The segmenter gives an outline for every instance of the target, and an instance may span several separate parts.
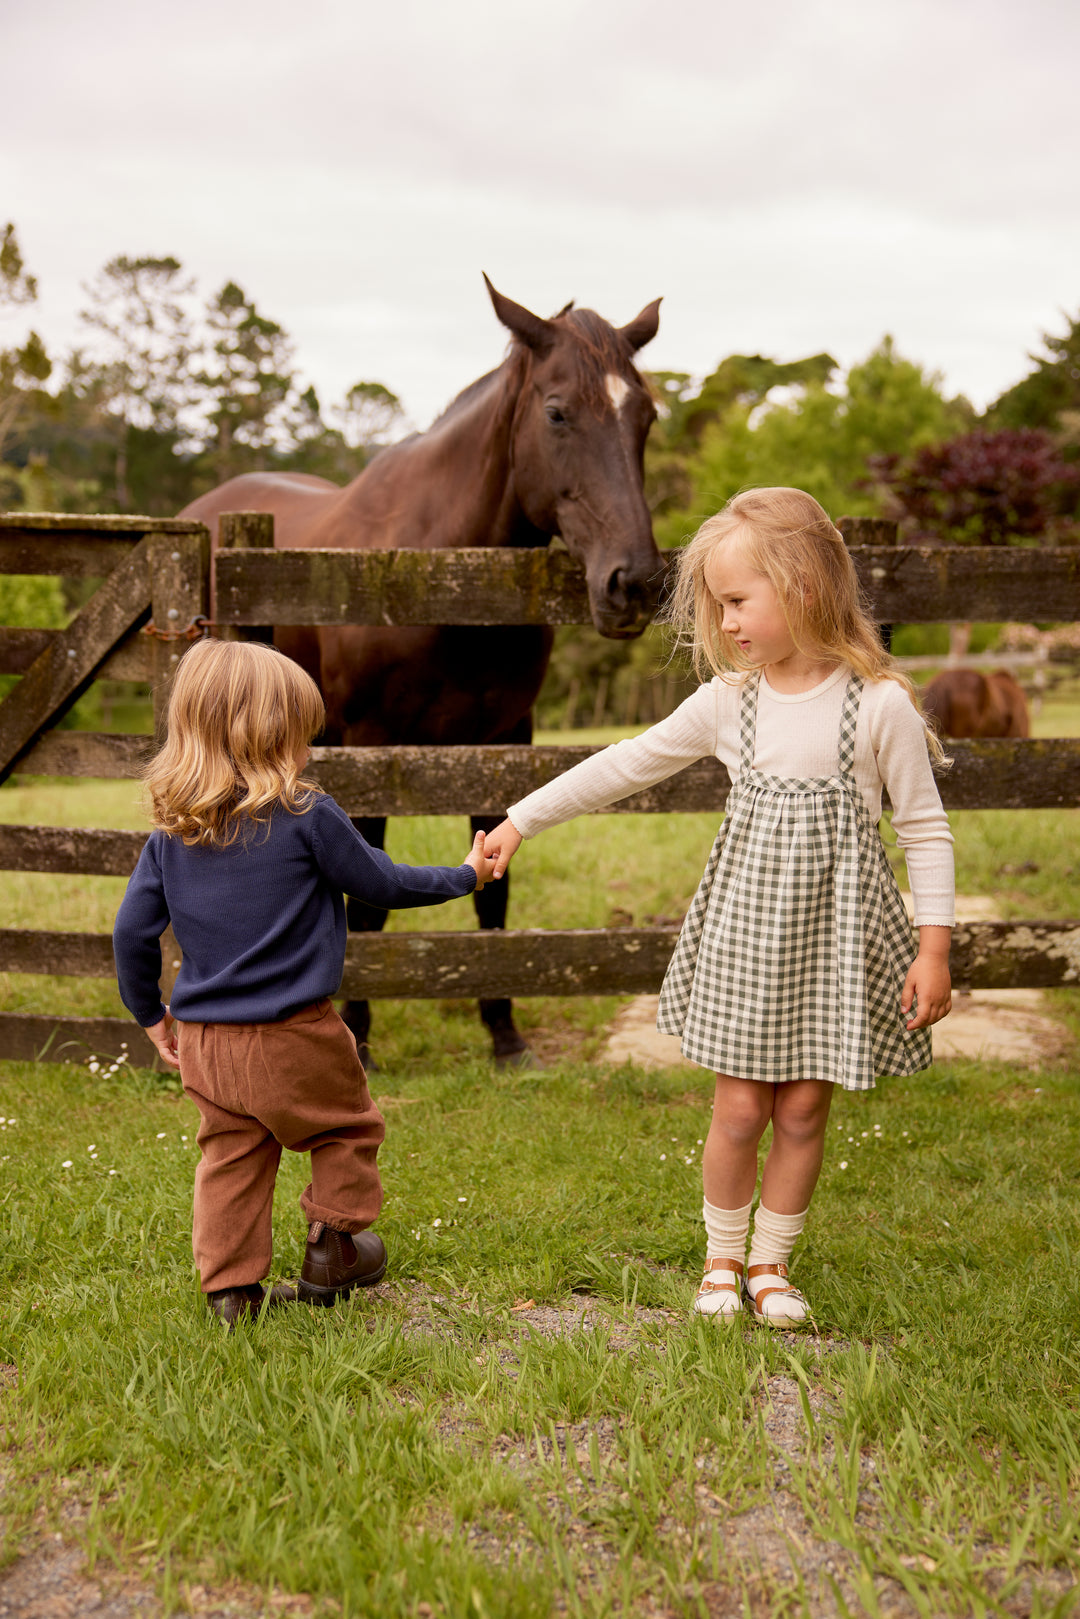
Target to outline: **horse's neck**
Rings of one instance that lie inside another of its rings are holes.
[[[517,389],[513,366],[507,362],[453,403],[429,430],[378,458],[354,486],[358,517],[369,524],[374,514],[370,498],[377,496],[384,543],[405,547],[479,546],[486,547],[542,543],[543,538],[527,524],[514,492],[510,453]]]

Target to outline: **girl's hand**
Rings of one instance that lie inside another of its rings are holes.
[[[164,1018],[155,1025],[146,1029],[146,1033],[156,1047],[159,1056],[166,1065],[178,1069],[180,1065],[177,1053],[177,1042],[174,1021],[167,1007]]]
[[[951,1009],[951,980],[949,968],[949,944],[951,940],[951,928],[926,926],[920,929],[919,951],[906,977],[901,1002],[902,1013],[907,1015],[917,1000],[917,1013],[905,1024],[909,1032],[930,1026],[944,1018]]]
[[[505,819],[499,826],[487,834],[486,850],[495,857],[494,879],[498,879],[503,876],[513,856],[523,841],[522,836],[509,819]]]
[[[463,863],[472,867],[477,875],[475,891],[479,892],[493,876],[494,859],[485,855],[485,834],[481,831],[477,831],[472,848]]]

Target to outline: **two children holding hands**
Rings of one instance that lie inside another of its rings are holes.
[[[658,1027],[680,1037],[683,1054],[716,1073],[712,1119],[703,1156],[706,1262],[694,1309],[713,1318],[792,1327],[810,1315],[787,1273],[820,1170],[834,1089],[869,1090],[881,1075],[911,1075],[931,1063],[929,1027],[950,1010],[948,956],[953,914],[952,839],[931,770],[941,748],[920,717],[911,686],[882,647],[842,537],[817,502],[797,489],[763,489],[736,496],[682,551],[669,616],[692,651],[702,685],[669,717],[639,737],[604,750],[510,808],[507,819],[456,868],[403,868],[363,842],[337,804],[299,777],[323,713],[316,688],[297,667],[267,647],[200,643],[183,659],[173,687],[168,742],[148,773],[156,824],[117,917],[116,956],[122,996],[201,1110],[194,1224],[195,1256],[211,1308],[228,1321],[259,1307],[270,1262],[270,1203],[281,1146],[312,1153],[312,1182],[300,1200],[311,1227],[298,1293],[321,1303],[383,1275],[386,1251],[370,1228],[382,1199],[374,1157],[383,1132],[350,1036],[329,1004],[341,978],[346,940],[342,890],[382,906],[436,904],[503,874],[524,838],[645,788],[710,754],[726,764],[732,783],[725,816],[663,984]],[[914,896],[916,941],[877,831],[887,789]],[[158,938],[170,918],[185,956],[168,1014],[160,1003]],[[768,1123],[773,1127],[751,1236],[758,1144]]]

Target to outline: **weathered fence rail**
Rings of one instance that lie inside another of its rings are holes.
[[[306,773],[355,816],[391,816],[502,814],[507,806],[602,749],[588,745],[314,748]],[[1080,738],[949,742],[950,767],[937,778],[946,809],[1068,808],[1080,803]],[[28,774],[136,779],[152,750],[153,738],[59,731],[45,738],[23,757],[19,769]],[[725,768],[715,759],[707,759],[598,813],[605,814],[723,812],[730,784]],[[19,848],[30,849],[40,832],[45,850],[55,829],[21,828],[13,829]],[[0,870],[13,837],[0,825]]]
[[[0,672],[24,677],[0,705],[0,773],[136,778],[155,739],[54,730],[55,722],[95,678],[152,682],[159,731],[171,675],[212,599],[207,533],[198,526],[173,520],[0,516],[0,572],[62,575],[103,581],[87,605],[64,631],[0,629]],[[566,553],[478,551],[362,553],[270,550],[267,518],[250,514],[226,521],[229,544],[215,559],[215,621],[220,633],[242,635],[270,623],[587,623],[589,616],[583,575]],[[349,939],[343,993],[367,999],[632,993],[658,989],[677,930],[660,928],[355,935]],[[947,619],[1080,620],[1080,551],[936,550],[857,544],[861,536],[888,541],[888,525],[870,524],[849,534],[855,562],[880,621],[931,622]],[[586,747],[316,748],[310,773],[354,815],[493,814],[595,750]],[[1080,804],[1080,740],[952,743],[953,768],[940,779],[947,808],[1065,808]],[[953,970],[957,983],[985,987],[1080,984],[1080,922],[1025,922],[959,927],[954,937]],[[0,869],[127,876],[135,864],[145,833],[0,824]],[[153,1049],[128,1020],[0,1015],[0,1056],[60,1058],[92,1049],[149,1061]],[[0,971],[109,978],[114,970],[108,935],[0,928]],[[729,788],[725,770],[708,759],[612,808],[614,813],[722,812]]]

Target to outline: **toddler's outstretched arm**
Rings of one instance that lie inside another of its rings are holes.
[[[951,1009],[951,980],[949,966],[951,931],[949,927],[925,925],[919,929],[919,950],[906,977],[900,1009],[906,1016],[917,1000],[917,1013],[905,1026],[910,1031],[930,1026],[945,1017]]]
[[[486,835],[485,852],[496,859],[492,876],[497,880],[503,876],[512,858],[523,840],[521,835],[509,819],[505,819],[495,829]]]

